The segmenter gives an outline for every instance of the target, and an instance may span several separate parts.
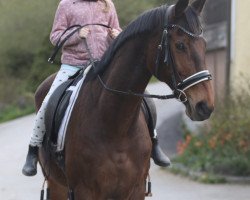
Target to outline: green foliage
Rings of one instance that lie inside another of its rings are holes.
[[[249,92],[250,84],[245,88],[239,89],[240,87],[237,88],[236,92],[224,99],[224,101],[218,104],[210,123],[211,128],[209,130],[205,129],[201,129],[201,134],[198,136],[194,136],[186,130],[185,133],[185,141],[178,144],[178,149],[180,156],[176,159],[181,162],[186,166],[199,171],[203,171],[220,174],[244,176],[250,176],[250,111],[249,107],[250,103],[250,97]],[[244,85],[246,85],[246,79]]]
[[[15,58],[13,59],[6,59],[4,65],[5,69],[5,73],[12,77],[23,79],[27,76],[27,73],[34,60],[34,56],[32,52],[23,50],[23,51],[20,52],[18,49],[10,49],[5,52],[5,54],[10,58]]]
[[[41,83],[44,80],[50,75],[56,72],[57,71],[60,64],[60,54],[58,53],[57,59],[52,66],[48,61],[47,63],[48,58],[50,57],[51,51],[53,47],[48,41],[48,35],[45,40],[43,42],[41,46],[38,50],[34,57],[34,60],[31,65],[27,76],[26,83],[26,90],[29,91],[34,92]]]
[[[39,1],[27,0],[20,2],[17,0],[9,0],[1,2],[0,11],[0,32],[1,44],[0,53],[2,53],[9,49],[17,49],[20,51],[25,50],[34,52],[41,44],[45,35],[47,35],[48,31],[51,29],[52,21],[56,7],[58,1],[53,1],[47,0]]]
[[[24,108],[19,108],[21,107],[14,105],[10,105],[12,106],[9,106],[1,111],[0,116],[0,121],[1,123],[7,121],[12,120],[10,119],[15,119],[15,118],[23,116],[29,114],[33,113],[35,110],[33,106],[28,106]]]
[[[16,110],[15,108],[22,110],[26,109],[24,107],[33,105],[33,100],[30,101],[30,90],[27,90],[27,85],[30,85],[34,83],[28,83],[28,78],[30,75],[30,71],[37,58],[37,53],[42,46],[42,43],[50,30],[53,20],[54,13],[57,5],[57,1],[44,0],[40,1],[27,0],[22,2],[15,0],[10,0],[6,1],[1,1],[0,8],[0,58],[0,114],[2,119],[5,114],[10,112],[11,109]],[[12,112],[18,115],[19,111],[15,112]],[[47,58],[44,61],[45,64]]]

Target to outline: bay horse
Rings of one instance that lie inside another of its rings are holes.
[[[174,97],[180,99],[186,105],[186,114],[193,120],[201,121],[209,118],[214,108],[214,95],[209,73],[206,69],[205,58],[205,41],[201,34],[202,30],[199,19],[205,0],[196,0],[189,6],[189,0],[178,0],[176,4],[171,6],[164,5],[144,13],[131,23],[116,39],[107,51],[95,69],[98,76],[85,84],[78,96],[68,127],[65,146],[65,170],[60,169],[55,161],[48,156],[44,148],[40,148],[39,158],[44,174],[48,175],[48,183],[51,190],[51,200],[68,200],[68,191],[73,192],[75,200],[141,200],[145,198],[145,183],[150,167],[151,141],[145,118],[140,108],[142,100],[142,96],[130,95],[132,91],[139,94],[143,93],[152,76],[156,77],[167,84],[172,88]],[[55,76],[51,76],[44,81],[38,89],[35,96],[36,106],[38,110]],[[119,94],[106,89],[102,83],[114,90],[125,91],[126,94]]]

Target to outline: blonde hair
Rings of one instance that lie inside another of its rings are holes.
[[[109,12],[110,8],[110,4],[109,4],[108,0],[101,0],[105,5],[103,10],[105,13]]]

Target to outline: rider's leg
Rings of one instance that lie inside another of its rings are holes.
[[[152,145],[152,149],[151,156],[154,161],[155,164],[160,166],[165,167],[169,166],[171,163],[170,159],[168,157],[162,150],[158,142],[157,133],[155,129],[154,130],[153,134],[152,132],[151,135]]]
[[[154,161],[154,163],[160,166],[165,167],[169,166],[171,164],[170,160],[167,155],[163,152],[160,146],[158,141],[156,129],[155,129],[157,121],[157,115],[155,103],[152,99],[148,98],[144,98],[144,102],[147,109],[149,113],[148,119],[148,126],[151,139],[152,143],[152,147],[151,156]],[[149,94],[149,92],[145,90],[145,94]]]
[[[75,74],[79,69],[80,68],[66,65],[62,65],[60,70],[58,72],[53,83],[40,108],[36,116],[34,128],[32,133],[28,151],[25,164],[23,168],[22,173],[27,176],[32,176],[36,174],[37,172],[37,168],[38,152],[38,148],[42,146],[43,139],[45,132],[45,126],[44,119],[47,103],[50,97],[57,87],[63,83],[63,82],[67,81],[69,77]]]

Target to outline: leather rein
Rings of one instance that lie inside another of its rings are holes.
[[[73,25],[67,28],[61,35],[58,40],[50,57],[48,60],[48,62],[53,63],[55,59],[57,54],[59,51],[70,37],[71,37],[82,28],[93,25],[96,26],[100,26],[104,27],[108,29],[112,27],[109,26],[104,24],[96,23],[92,23],[94,24],[77,25]],[[62,38],[69,30],[73,29],[75,29],[71,32],[63,39]]]
[[[171,67],[171,76],[173,87],[173,94],[163,95],[153,95],[138,93],[128,90],[129,91],[124,91],[113,89],[106,85],[98,73],[98,78],[100,82],[104,89],[110,92],[121,95],[129,95],[146,98],[153,98],[162,99],[162,100],[175,98],[182,102],[187,102],[187,96],[185,92],[187,89],[202,82],[212,80],[212,76],[207,69],[196,73],[190,76],[183,80],[182,81],[179,74],[177,71],[171,52],[170,44],[169,29],[176,28],[182,30],[186,34],[191,37],[197,38],[202,36],[202,29],[200,34],[194,34],[188,31],[182,27],[178,25],[174,24],[169,24],[169,18],[172,7],[168,7],[166,14],[165,19],[164,27],[162,35],[161,42],[158,47],[156,60],[156,64],[154,76],[159,79],[160,61],[162,59],[162,55],[164,52],[164,59],[163,63],[166,65]],[[57,43],[51,56],[48,60],[52,64],[58,52],[69,38],[73,35],[79,30],[84,27],[92,25],[102,26],[106,28],[111,28],[110,26],[102,24],[86,24],[82,26],[80,25],[74,25],[66,29],[62,34]],[[86,39],[83,39],[87,50],[90,57],[90,61],[95,69],[95,61],[89,49],[87,44]],[[61,41],[62,36],[69,30],[75,28],[71,33],[70,33]],[[181,81],[177,82],[177,77]]]

